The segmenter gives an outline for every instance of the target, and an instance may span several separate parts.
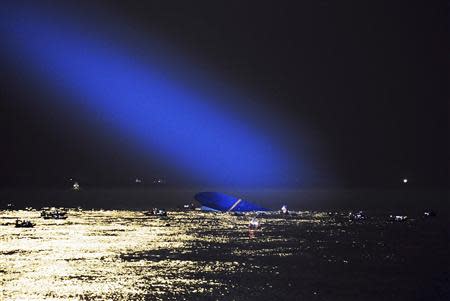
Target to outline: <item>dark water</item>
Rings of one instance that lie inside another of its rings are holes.
[[[348,221],[346,212],[330,215],[324,212],[298,212],[288,217],[274,214],[259,218],[262,226],[254,232],[248,229],[249,216],[194,212],[170,212],[168,219],[148,217],[137,211],[70,211],[68,220],[61,221],[40,219],[38,212],[18,211],[2,211],[0,215],[0,270],[1,300],[193,300],[201,299],[222,300],[450,300],[449,283],[449,235],[447,222],[439,217],[427,219],[418,218],[398,223],[388,222],[385,214],[379,214],[361,222]],[[18,229],[11,225],[16,217],[32,219],[37,225],[34,229]]]

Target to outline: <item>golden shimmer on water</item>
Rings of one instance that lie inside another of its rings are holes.
[[[383,216],[370,218],[363,222],[350,221],[347,213],[297,212],[286,217],[277,213],[259,217],[261,228],[249,231],[249,222],[254,215],[238,216],[224,213],[170,212],[168,218],[150,217],[139,211],[85,211],[69,210],[67,220],[41,219],[37,211],[0,211],[0,300],[202,300],[207,299],[222,300],[348,300],[349,295],[355,300],[379,300],[380,294],[386,294],[393,300],[409,300],[418,294],[429,296],[446,294],[444,262],[448,262],[448,247],[444,229],[441,224],[432,220],[417,221],[413,220],[398,224],[387,221]],[[33,228],[14,228],[16,218],[30,220],[37,225]],[[355,290],[355,278],[359,282],[358,287],[372,287],[371,291]],[[404,285],[419,282],[422,286]]]
[[[246,221],[238,222],[235,217],[227,216],[211,219],[204,219],[202,213],[170,213],[170,219],[149,218],[140,212],[130,211],[70,211],[68,220],[40,220],[38,212],[22,211],[5,211],[1,214],[0,261],[0,283],[2,287],[2,299],[9,300],[91,299],[137,299],[150,293],[163,299],[168,292],[172,294],[187,289],[196,292],[211,290],[223,284],[215,280],[189,277],[193,270],[197,273],[220,273],[238,268],[237,262],[203,262],[200,257],[195,260],[177,259],[180,254],[186,253],[192,240],[214,240],[218,243],[226,243],[230,239],[228,235],[198,236],[195,229],[214,226],[224,230],[240,227],[244,229]],[[16,218],[30,220],[37,225],[33,228],[16,228],[11,225]],[[153,254],[141,256],[140,253]]]

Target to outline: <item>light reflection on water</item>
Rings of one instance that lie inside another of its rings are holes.
[[[0,300],[172,300],[204,298],[263,299],[267,300],[280,299],[314,298],[328,294],[336,300],[345,298],[352,287],[343,282],[346,277],[351,281],[354,270],[363,269],[377,265],[380,270],[384,266],[390,269],[404,263],[402,256],[408,246],[394,249],[382,230],[391,227],[381,220],[373,220],[363,225],[350,223],[344,218],[331,217],[323,213],[308,213],[288,218],[276,216],[261,219],[262,229],[250,232],[247,227],[250,218],[221,214],[194,212],[170,212],[168,219],[148,217],[137,211],[70,211],[68,220],[40,220],[38,212],[20,211],[0,211]],[[29,219],[36,224],[35,228],[15,228],[13,224],[16,218]],[[416,224],[411,222],[398,226],[395,231],[407,231]],[[323,288],[323,282],[331,275],[337,276]],[[386,285],[381,282],[380,290],[386,290]],[[337,279],[340,286],[332,286]],[[370,283],[374,282],[372,271]]]

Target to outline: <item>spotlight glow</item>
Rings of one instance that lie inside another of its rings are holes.
[[[29,9],[15,10],[10,8],[6,13],[1,14],[1,25],[2,43],[7,45],[13,58],[20,61],[29,74],[50,85],[57,95],[64,95],[58,101],[49,102],[49,109],[69,112],[82,124],[86,118],[96,121],[97,129],[88,129],[99,133],[99,137],[109,136],[119,141],[124,140],[123,150],[130,155],[140,153],[145,159],[144,164],[160,163],[179,175],[206,184],[273,185],[282,184],[292,176],[292,170],[299,166],[282,145],[282,131],[275,138],[268,124],[277,124],[276,120],[260,120],[254,124],[256,110],[233,113],[227,103],[239,103],[239,96],[234,99],[223,99],[224,91],[207,86],[203,90],[191,85],[190,77],[199,73],[194,70],[191,74],[186,68],[187,64],[178,67],[168,62],[170,58],[161,55],[160,51],[153,56],[152,50],[148,49],[148,59],[144,60],[131,50],[139,47],[129,47],[125,49],[122,45],[132,42],[111,38],[108,34],[103,37],[86,32],[86,24],[77,23],[72,19],[64,21],[64,16]],[[198,78],[195,82],[208,84],[208,78]],[[251,115],[251,119],[242,116]],[[265,122],[266,128],[260,127]]]

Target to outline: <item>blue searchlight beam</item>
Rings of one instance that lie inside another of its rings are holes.
[[[193,85],[188,76],[199,76],[192,65],[193,73],[186,69],[189,64],[174,66],[169,62],[170,58],[158,53],[152,56],[151,40],[141,44],[144,50],[150,42],[147,60],[131,51],[140,47],[125,47],[129,41],[87,32],[87,24],[77,24],[73,19],[29,8],[21,10],[10,7],[0,14],[1,35],[2,43],[9,51],[11,56],[32,76],[51,88],[60,98],[49,101],[49,109],[79,114],[79,120],[93,119],[101,125],[98,129],[88,129],[97,131],[99,135],[114,132],[116,137],[124,137],[133,145],[123,145],[124,149],[143,154],[147,165],[157,161],[178,175],[206,185],[282,185],[291,175],[293,167],[297,165],[280,143],[282,132],[276,137],[269,135],[274,130],[266,125],[277,120],[260,120],[256,123],[245,117],[248,111],[231,112],[230,105],[239,101],[239,96],[234,99],[223,99],[223,95],[233,94],[206,86],[211,81],[204,76],[195,79],[196,83],[204,84],[205,88]]]

